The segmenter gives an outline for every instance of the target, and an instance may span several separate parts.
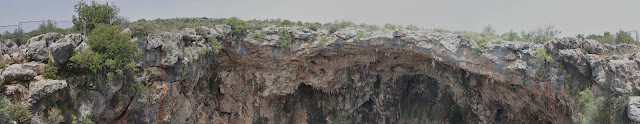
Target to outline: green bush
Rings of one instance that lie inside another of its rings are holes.
[[[304,23],[303,26],[309,28],[311,30],[316,31],[321,28],[322,24],[321,24],[317,22],[315,23]]]
[[[388,23],[384,25],[383,29],[386,30],[395,30],[396,29],[396,25],[394,25],[392,24]]]
[[[11,113],[10,117],[11,119],[20,123],[24,123],[26,122],[33,117],[33,116],[28,109],[24,107],[21,103],[17,102],[14,102],[9,108],[9,110]]]
[[[227,24],[227,25],[231,26],[233,38],[234,36],[236,39],[240,39],[245,37],[247,33],[247,30],[248,26],[247,22],[240,19],[236,17],[230,17],[232,18],[225,19],[223,23]]]
[[[249,34],[248,35],[249,38],[254,39],[261,42],[265,39],[263,38],[267,35],[263,32],[261,31],[255,31],[257,32],[253,32]]]
[[[280,29],[279,28],[278,33],[279,38],[277,42],[277,46],[281,48],[288,48],[288,47],[293,39],[292,34],[291,36],[290,32],[285,29]]]
[[[535,57],[536,61],[541,62],[551,62],[552,60],[552,59],[547,53],[545,48],[537,48],[536,51]]]
[[[143,36],[148,36],[151,32],[155,31],[155,26],[154,24],[143,19],[144,20],[141,20],[137,21],[129,26],[130,31],[131,29],[132,36],[140,37]]]
[[[327,23],[323,25],[328,31],[329,29],[329,33],[333,33],[341,29],[347,28],[350,27],[356,27],[357,25],[355,23],[347,21],[335,21],[332,23]]]
[[[11,113],[10,108],[12,104],[11,103],[5,96],[0,96],[0,123],[9,123],[9,122],[11,119],[9,115]]]
[[[139,57],[141,53],[133,42],[130,42],[130,36],[120,33],[119,28],[120,27],[114,26],[98,25],[93,31],[93,32],[89,34],[87,43],[93,48],[89,51],[85,51],[73,56],[69,60],[68,67],[69,67],[76,72],[81,73],[85,72],[94,73],[102,72],[100,74],[115,74],[122,75],[124,71],[134,71],[135,64],[139,61]]]
[[[323,48],[327,46],[328,38],[326,36],[322,36],[320,39],[320,44]]]
[[[53,108],[48,111],[48,123],[53,124],[57,124],[63,121],[63,119],[64,119],[60,110],[60,109],[57,108]]]
[[[552,37],[542,35],[539,35],[535,36],[535,41],[534,39],[535,43],[543,43],[552,39]]]
[[[57,75],[58,70],[57,69],[53,64],[53,63],[52,59],[49,59],[48,62],[47,66],[45,66],[44,70],[45,70],[42,74],[42,76],[48,79],[53,79],[55,80],[60,79],[62,78]]]
[[[503,39],[507,41],[520,41],[520,37],[518,36],[517,32],[511,31],[506,33],[505,32],[502,36],[502,40]]]
[[[579,93],[579,97],[577,103],[578,108],[580,109],[580,113],[577,113],[573,114],[572,118],[574,122],[578,122],[584,124],[588,124],[592,122],[596,114],[596,110],[598,109],[596,103],[597,103],[605,99],[602,97],[598,97],[594,99],[594,96],[590,88],[587,88]]]
[[[420,30],[420,28],[418,26],[414,25],[407,25],[406,29],[408,30],[415,31]]]
[[[353,38],[353,41],[358,41],[363,38],[369,37],[369,35],[367,35],[362,32],[357,32],[356,36]]]
[[[219,51],[222,47],[221,41],[220,43],[215,37],[211,37],[207,40],[209,40],[209,43],[212,48],[214,52],[215,53],[219,53]]]

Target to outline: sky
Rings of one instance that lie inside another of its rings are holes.
[[[313,22],[332,22],[336,20],[344,20],[358,23],[376,24],[381,26],[387,23],[406,25],[412,24],[425,28],[438,28],[453,30],[481,31],[485,26],[490,25],[499,33],[514,31],[529,31],[538,26],[553,25],[562,32],[559,36],[574,36],[578,34],[601,34],[605,31],[616,32],[621,29],[625,31],[640,30],[640,0],[527,0],[388,0],[178,0],[97,0],[101,2],[112,2],[120,8],[120,15],[132,21],[140,19],[161,19],[181,17],[204,17],[217,18],[238,17],[245,20],[254,19],[286,19],[294,21]],[[70,21],[75,13],[72,7],[78,2],[74,0],[0,0],[0,26],[7,25],[16,25],[20,21],[47,20]],[[73,25],[69,22],[58,22],[61,27]],[[0,31],[7,30],[13,30],[14,27],[0,27]],[[32,25],[37,26],[38,23],[28,23],[24,25]]]

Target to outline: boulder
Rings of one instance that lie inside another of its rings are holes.
[[[26,62],[28,63],[24,63],[22,67],[25,69],[32,70],[37,74],[41,74],[44,73],[45,69],[45,67],[48,65],[43,63],[37,62]]]
[[[31,41],[25,46],[27,46],[26,50],[27,58],[31,59],[29,60],[44,61],[48,61],[49,51],[47,48],[48,45],[46,41]]]
[[[9,47],[2,43],[0,43],[0,55],[6,54],[10,51],[10,47]]]
[[[350,28],[346,29],[342,29],[336,32],[335,31],[335,35],[344,40],[347,40],[354,37],[357,33],[358,32],[354,29]]]
[[[217,38],[221,38],[223,37],[222,34],[221,34],[217,31],[216,30],[216,29],[203,26],[199,26],[201,27],[196,28],[196,32],[202,32],[204,33],[203,37],[209,38],[212,37]]]
[[[183,36],[183,40],[187,42],[202,41],[204,41],[204,38],[202,36],[193,34],[186,34]]]
[[[169,67],[173,65],[178,62],[179,58],[183,57],[182,56],[182,50],[178,49],[178,47],[174,44],[163,44],[163,48],[162,51],[164,51],[165,55],[161,62],[161,65],[165,67]]]
[[[640,122],[640,96],[629,96],[629,98],[627,110],[627,115],[629,119],[636,122]]]
[[[87,39],[84,35],[78,34],[69,34],[67,35],[63,38],[60,39],[54,42],[58,43],[65,42],[70,42],[72,43],[74,47],[79,45],[79,44],[84,42],[88,40]]]
[[[26,60],[26,55],[22,52],[14,52],[10,54],[9,54],[12,59],[14,63],[21,63]]]
[[[303,29],[297,29],[297,28],[291,31],[291,32],[294,37],[294,38],[298,39],[305,40],[309,39],[311,35],[314,35],[310,33],[305,33]]]
[[[27,103],[31,104],[35,103],[39,100],[57,91],[66,87],[67,87],[67,82],[64,80],[54,80],[44,79],[44,77],[39,76],[35,78],[38,81],[31,82],[29,85],[29,91],[28,96]]]
[[[640,82],[640,68],[638,60],[630,60],[626,58],[618,58],[617,60],[613,57],[608,57],[600,61],[595,61],[592,65],[594,66],[592,74],[595,82],[601,86],[609,86],[610,90],[616,93],[630,93],[634,91],[640,90],[640,88],[637,84],[637,82]]]
[[[80,53],[87,50],[90,50],[91,48],[89,45],[83,42],[81,43],[76,47],[73,49],[78,53]]]
[[[47,34],[43,34],[30,38],[29,40],[28,38],[27,44],[29,44],[33,42],[45,42],[46,44],[45,46],[57,40],[60,36],[60,34],[56,33],[45,33]]]
[[[51,54],[51,58],[56,66],[59,66],[65,63],[68,61],[72,54],[74,49],[73,43],[71,42],[63,42],[61,43],[52,43],[50,47]]]
[[[28,69],[23,68],[22,64],[14,64],[4,69],[6,70],[2,72],[2,76],[5,78],[5,82],[9,82],[17,80],[29,80],[34,79],[32,78],[38,74],[35,71]]]
[[[396,30],[393,32],[393,36],[396,37],[406,37],[407,35],[407,31],[405,30]]]
[[[166,43],[171,42],[175,43],[180,42],[182,41],[183,37],[183,35],[181,34],[165,32],[166,33],[153,34],[149,35],[145,48],[148,50],[152,50],[161,46]]]
[[[5,89],[3,94],[7,96],[18,95],[21,93],[26,93],[27,89],[26,87],[20,84],[12,84],[10,85],[4,85]]]
[[[10,39],[6,39],[4,42],[4,43],[7,47],[11,47],[16,46],[18,45]]]
[[[232,37],[232,30],[231,26],[227,25],[216,25],[216,26],[215,30],[220,34],[219,37],[217,35],[216,38],[221,39],[231,39]]]
[[[278,33],[278,28],[277,28],[274,26],[269,26],[271,27],[266,27],[262,29],[263,32],[268,35],[274,35]]]

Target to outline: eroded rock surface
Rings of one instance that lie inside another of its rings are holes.
[[[70,120],[72,114],[81,119],[90,118],[103,123],[336,123],[571,123],[571,115],[581,111],[575,108],[577,95],[570,90],[596,86],[606,90],[595,95],[607,94],[612,96],[638,91],[640,57],[635,50],[636,45],[602,45],[595,41],[575,38],[557,38],[543,44],[503,41],[490,44],[483,48],[474,48],[476,43],[457,34],[430,30],[411,31],[407,30],[374,31],[368,32],[352,28],[339,30],[333,33],[323,30],[314,31],[300,27],[266,27],[259,31],[265,33],[264,41],[248,38],[234,42],[230,25],[219,25],[214,27],[199,27],[176,32],[152,33],[145,37],[131,39],[143,53],[140,63],[136,65],[137,71],[115,79],[108,79],[103,75],[72,75],[62,80],[44,79],[41,75],[48,59],[52,59],[56,66],[64,65],[74,51],[81,52],[92,49],[83,35],[74,34],[62,36],[51,33],[32,38],[28,44],[7,50],[3,57],[14,62],[1,73],[6,82],[15,82],[4,85],[3,94],[14,100],[21,101],[36,112],[62,106],[69,108],[69,114],[65,114],[65,120]],[[294,39],[288,48],[277,48],[278,30],[289,31]],[[637,115],[631,106],[636,106],[637,97],[629,97],[629,118],[633,120]],[[212,37],[221,42],[223,47],[217,52],[208,44]],[[319,36],[324,36],[329,41],[319,41]],[[360,31],[365,37],[355,38]],[[539,60],[544,53],[549,59]]]

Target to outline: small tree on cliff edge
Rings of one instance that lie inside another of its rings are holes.
[[[232,30],[232,34],[236,39],[240,39],[245,37],[247,33],[247,22],[240,19],[236,17],[230,17],[232,18],[225,19],[224,22],[226,24],[230,26],[231,26]]]
[[[139,60],[141,52],[136,46],[136,44],[130,41],[130,36],[126,34],[120,33],[119,27],[115,26],[109,26],[101,24],[97,24],[95,30],[89,34],[87,43],[92,47],[90,51],[83,51],[71,57],[69,60],[68,66],[76,73],[95,73],[106,74],[109,78],[124,74],[124,72],[134,71],[135,65]]]
[[[112,4],[106,2],[103,4],[93,1],[89,4],[84,1],[79,1],[74,7],[75,12],[77,12],[77,18],[75,14],[72,21],[74,25],[73,28],[81,32],[85,26],[88,33],[97,26],[95,25],[98,24],[117,25],[120,21],[118,17],[119,8]]]

